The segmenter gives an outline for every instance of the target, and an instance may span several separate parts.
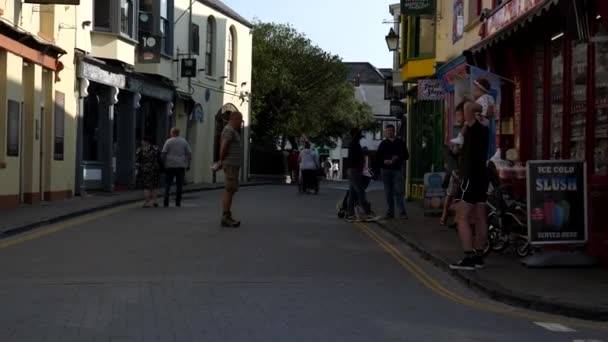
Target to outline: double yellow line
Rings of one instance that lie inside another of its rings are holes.
[[[375,232],[370,227],[363,223],[355,223],[356,226],[384,249],[388,253],[405,269],[417,279],[422,284],[428,289],[444,298],[463,305],[481,310],[509,316],[524,319],[535,321],[546,321],[558,323],[573,327],[591,329],[591,330],[608,331],[608,325],[600,323],[593,323],[567,319],[536,313],[517,310],[480,302],[464,297],[446,288],[414,262],[405,256],[396,248],[392,244]]]

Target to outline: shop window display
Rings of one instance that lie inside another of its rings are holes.
[[[595,133],[594,156],[594,174],[604,176],[608,176],[608,28],[602,24],[597,34],[601,39],[597,39],[595,51]]]
[[[570,141],[570,159],[579,160],[585,160],[585,145],[586,141],[585,137],[587,105],[587,42],[574,42],[572,45],[572,75],[571,84],[572,88],[571,92],[570,119],[571,124]]]
[[[551,118],[550,147],[551,159],[562,159],[563,112],[563,99],[564,59],[563,38],[558,38],[552,42],[551,51],[552,55],[551,66]]]

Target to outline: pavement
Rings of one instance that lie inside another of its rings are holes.
[[[257,186],[241,188],[235,199],[233,213],[244,222],[239,229],[219,228],[221,190],[191,192],[185,196],[181,207],[146,209],[131,205],[86,215],[0,240],[0,342],[59,341],[97,342],[236,341],[349,341],[444,341],[454,342],[509,341],[538,342],[607,341],[608,325],[538,313],[496,302],[470,289],[447,273],[421,258],[411,248],[377,225],[348,223],[335,217],[334,204],[344,195],[342,190],[323,187],[318,196],[299,194],[295,186]]]
[[[378,222],[378,224],[402,240],[415,250],[424,258],[429,260],[439,267],[462,281],[468,286],[482,292],[491,298],[522,307],[547,312],[581,318],[608,322],[608,270],[601,268],[529,268],[523,265],[513,249],[508,249],[502,254],[491,253],[486,259],[486,268],[475,271],[454,271],[449,268],[449,264],[462,258],[462,251],[456,230],[438,225],[439,217],[425,216],[420,202],[408,202],[406,206],[409,216],[409,220],[391,220]],[[384,214],[387,206],[382,191],[371,191],[368,196],[377,214]]]

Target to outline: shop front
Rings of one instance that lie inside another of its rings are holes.
[[[502,102],[500,107],[502,132],[500,144],[503,152],[514,147],[523,163],[532,160],[563,160],[582,161],[586,162],[588,203],[587,210],[589,231],[587,252],[608,264],[608,217],[600,212],[608,199],[608,46],[608,23],[595,6],[602,1],[542,0],[526,1],[512,0],[497,9],[486,18],[482,32],[482,41],[470,49],[472,62],[511,81],[502,83]]]

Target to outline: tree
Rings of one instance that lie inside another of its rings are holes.
[[[333,140],[344,136],[354,125],[367,129],[375,127],[375,121],[368,105],[356,102],[353,87],[347,80],[347,68],[338,56],[326,52],[314,45],[307,37],[288,25],[255,21],[253,29],[252,117],[252,138],[259,143],[276,143],[287,140],[294,141],[303,134],[316,144],[332,146]]]

